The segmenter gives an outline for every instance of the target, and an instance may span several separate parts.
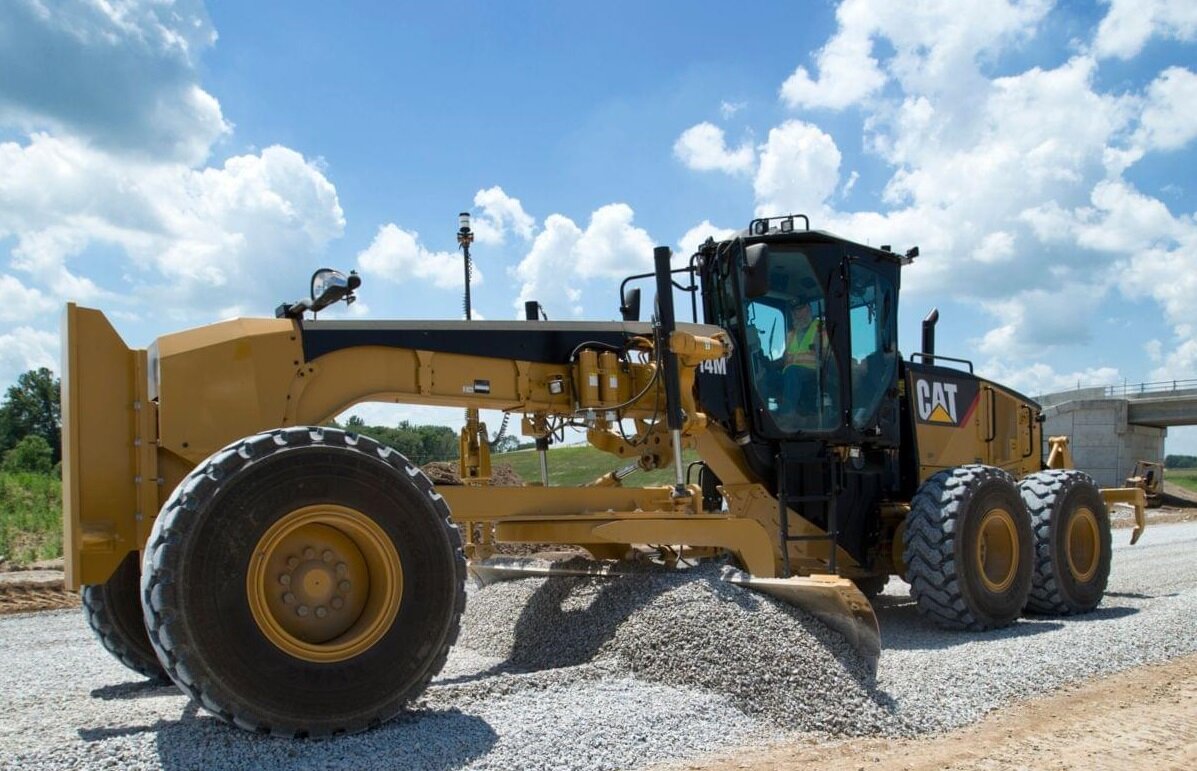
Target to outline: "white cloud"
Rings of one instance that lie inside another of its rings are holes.
[[[747,106],[747,102],[729,102],[725,100],[720,103],[720,114],[725,120],[731,118],[737,113],[742,110]]]
[[[156,304],[177,314],[241,303],[254,308],[282,299],[263,295],[266,288],[284,279],[299,288],[310,272],[312,260],[345,226],[335,189],[314,162],[285,147],[268,147],[259,154],[230,157],[221,167],[193,169],[179,163],[139,162],[114,156],[73,139],[34,134],[27,144],[0,143],[0,237],[16,237],[12,265],[35,281],[45,282],[55,301],[153,297]],[[115,248],[122,257],[118,268],[98,269],[90,263],[92,247]],[[84,272],[104,282],[101,288]]]
[[[855,186],[859,179],[859,174],[857,171],[853,170],[841,188],[839,195],[841,199],[847,198]]]
[[[458,252],[434,251],[428,249],[420,242],[418,232],[405,230],[392,223],[388,223],[380,227],[370,245],[358,255],[357,261],[364,279],[377,277],[397,284],[408,284],[413,280],[426,281],[441,289],[459,288],[464,286],[463,256]],[[471,286],[482,283],[482,275],[474,265],[472,275]]]
[[[1197,74],[1187,69],[1179,67],[1170,67],[1162,72],[1152,83],[1148,89],[1146,103],[1140,119],[1140,127],[1135,136],[1135,142],[1144,152],[1156,149],[1163,150],[1178,150],[1197,137],[1197,121],[1192,110],[1197,102]]]
[[[567,315],[576,316],[582,314],[581,293],[575,273],[576,260],[574,249],[582,235],[581,229],[569,218],[559,214],[552,214],[544,221],[542,230],[536,237],[529,252],[512,271],[512,275],[521,282],[521,288],[514,305],[519,318],[523,317],[524,302],[532,300],[539,301],[551,318],[559,318],[563,308]]]
[[[714,225],[708,220],[704,220],[690,229],[678,240],[678,250],[675,254],[675,264],[679,267],[687,265],[690,257],[697,251],[699,246],[709,238],[714,238],[715,241],[722,241],[734,236],[737,230],[728,228],[720,228]]]
[[[793,212],[808,213],[819,212],[838,185],[841,155],[833,139],[816,126],[796,120],[790,120],[770,130],[767,141],[761,148],[760,162],[754,181],[754,189],[757,203],[756,210],[758,216],[774,216]]]
[[[611,278],[621,278],[627,274],[651,270],[655,243],[646,231],[633,225],[634,213],[631,207],[624,203],[613,203],[601,207],[592,213],[589,224],[574,246],[577,273],[584,278],[604,277]]]
[[[626,203],[612,203],[593,211],[585,231],[564,215],[553,214],[546,219],[529,252],[510,273],[521,282],[521,289],[514,304],[518,317],[523,318],[524,301],[538,300],[551,318],[560,318],[564,309],[565,315],[579,316],[583,313],[581,285],[587,280],[622,278],[628,275],[651,270],[654,241],[646,231],[633,225],[634,211]]]
[[[963,102],[980,79],[976,63],[979,58],[1032,35],[1037,24],[1051,8],[1050,0],[933,0],[916,4],[891,2],[887,0],[844,0],[837,9],[837,31],[816,56],[817,78],[802,65],[781,85],[780,96],[791,108],[841,108],[873,102],[890,79],[896,80],[908,95],[952,94]],[[883,61],[875,54],[876,40],[884,39],[894,51],[892,56]]]
[[[0,276],[0,321],[12,322],[26,320],[58,309],[58,304],[39,291],[12,275],[4,274]]]
[[[746,141],[733,150],[727,146],[724,130],[708,122],[704,122],[686,129],[674,143],[674,155],[689,168],[702,171],[715,170],[733,174],[750,172],[754,163],[755,154],[751,141]]]
[[[996,231],[984,237],[971,256],[974,261],[990,264],[1009,261],[1015,254],[1015,240],[1013,235],[1006,231]]]
[[[1100,305],[1108,289],[1105,285],[1078,281],[1056,285],[1045,281],[1039,285],[1001,300],[984,301],[980,306],[998,320],[999,325],[987,332],[977,344],[978,351],[988,356],[1007,361],[1024,361],[1033,357],[1045,357],[1064,345],[1084,344],[1092,338],[1091,317],[1075,310]]]
[[[871,37],[875,29],[869,17],[869,3],[846,0],[837,9],[838,32],[816,55],[818,78],[813,78],[805,66],[799,66],[780,88],[780,96],[791,107],[819,107],[842,109],[864,100],[881,89],[887,78],[872,54],[873,46]]]
[[[477,192],[474,199],[474,205],[481,210],[480,216],[475,219],[472,225],[476,240],[483,244],[500,245],[504,243],[508,232],[512,232],[524,241],[531,240],[535,227],[535,219],[525,212],[519,199],[508,196],[500,186],[494,186]]]
[[[979,366],[978,373],[983,377],[988,378],[1033,397],[1040,395],[1079,388],[1110,385],[1121,382],[1122,378],[1118,369],[1113,367],[1095,367],[1059,373],[1053,366],[1040,362],[1026,364],[1024,358],[1021,363],[1010,365],[999,362],[990,362]]]
[[[25,326],[21,326],[0,335],[0,383],[10,383],[15,381],[20,374],[28,370],[44,367],[59,371],[59,334]]]
[[[1111,8],[1099,25],[1094,43],[1094,52],[1101,57],[1114,57],[1128,60],[1138,55],[1149,40],[1154,36],[1182,41],[1190,41],[1197,38],[1197,6],[1190,0],[1105,0]]]
[[[1197,339],[1191,338],[1181,341],[1170,351],[1164,357],[1159,367],[1153,369],[1149,377],[1151,381],[1186,380],[1197,379]]]
[[[194,164],[206,158],[212,143],[230,130],[216,99],[198,86],[195,68],[201,53],[217,39],[201,0],[97,2],[93,0],[65,0],[53,3],[53,10],[37,0],[11,0],[0,5],[0,30],[6,30],[0,52],[0,123],[29,132],[46,130],[83,138],[104,151]]]

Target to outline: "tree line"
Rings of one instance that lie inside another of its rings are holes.
[[[0,468],[6,471],[19,471],[41,473],[50,473],[61,460],[61,418],[60,381],[47,367],[26,371],[18,377],[17,382],[9,387],[0,406]]]
[[[1165,456],[1165,468],[1170,469],[1188,469],[1197,468],[1197,456],[1185,455],[1170,455]]]

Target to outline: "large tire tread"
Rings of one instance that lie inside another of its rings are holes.
[[[145,549],[141,589],[149,639],[169,676],[189,697],[223,721],[257,733],[303,738],[356,733],[379,725],[395,715],[394,709],[369,715],[328,730],[284,730],[258,722],[234,700],[222,701],[200,680],[192,676],[185,663],[188,652],[172,636],[172,618],[167,597],[174,589],[167,554],[179,548],[183,531],[190,526],[190,514],[200,501],[215,494],[223,481],[256,460],[285,447],[320,445],[352,448],[382,460],[408,476],[436,507],[444,534],[453,548],[456,584],[454,607],[451,623],[421,681],[408,690],[407,703],[419,696],[443,666],[460,630],[460,617],[464,609],[466,565],[459,529],[451,522],[449,509],[426,475],[398,452],[370,438],[332,428],[293,427],[265,432],[234,442],[201,463],[171,495],[157,519]]]
[[[1068,569],[1053,558],[1052,537],[1053,517],[1058,516],[1057,501],[1062,503],[1077,486],[1086,485],[1097,491],[1097,485],[1089,475],[1074,469],[1040,471],[1026,477],[1019,483],[1020,493],[1031,517],[1035,540],[1035,564],[1031,590],[1027,603],[1027,610],[1033,614],[1058,616],[1084,613],[1092,610],[1098,602],[1079,602],[1065,591],[1058,571]],[[1095,581],[1099,597],[1104,594],[1108,577],[1110,560],[1108,514],[1103,511],[1097,514],[1105,532],[1101,555],[1102,563]]]
[[[965,596],[965,578],[956,558],[956,534],[969,499],[980,486],[992,480],[1002,480],[1013,488],[1014,482],[1008,473],[999,468],[978,464],[970,464],[937,472],[923,483],[912,500],[904,537],[903,558],[907,569],[906,576],[919,613],[944,629],[982,631],[1003,626],[1010,622],[991,619],[971,608]]]
[[[146,632],[138,596],[138,562],[136,553],[130,553],[105,584],[87,585],[81,589],[81,603],[86,622],[105,649],[127,668],[150,679],[164,683],[171,681],[157,657]]]

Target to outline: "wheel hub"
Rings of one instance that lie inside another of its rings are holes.
[[[291,655],[310,661],[339,661],[359,654],[375,643],[393,623],[402,594],[402,573],[399,557],[391,541],[375,522],[356,510],[333,504],[301,508],[280,518],[260,539],[247,574],[247,595],[253,617],[268,640]]]
[[[1101,545],[1099,528],[1095,514],[1088,507],[1078,507],[1067,525],[1066,554],[1072,576],[1079,582],[1083,583],[1092,579],[1098,568]]]
[[[1019,566],[1019,557],[1017,527],[1012,515],[1003,508],[995,508],[990,510],[983,516],[979,525],[976,547],[976,559],[981,580],[986,589],[995,593],[1005,592],[1013,583]]]

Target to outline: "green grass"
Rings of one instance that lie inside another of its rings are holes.
[[[1165,479],[1170,482],[1177,484],[1189,490],[1197,492],[1197,469],[1168,469],[1165,473]]]
[[[587,445],[583,446],[551,448],[548,453],[549,481],[551,485],[571,486],[589,483],[606,473],[624,466],[631,461],[626,461]],[[492,455],[492,463],[508,463],[528,483],[539,481],[539,466],[536,450],[521,450]],[[625,483],[630,486],[644,486],[670,484],[673,480],[673,472],[671,468],[649,472],[638,472],[626,478]],[[685,464],[697,459],[697,454],[687,450],[683,455]]]
[[[62,556],[62,521],[61,480],[55,476],[41,474],[0,472],[0,556],[17,564],[24,564],[34,561]]]

